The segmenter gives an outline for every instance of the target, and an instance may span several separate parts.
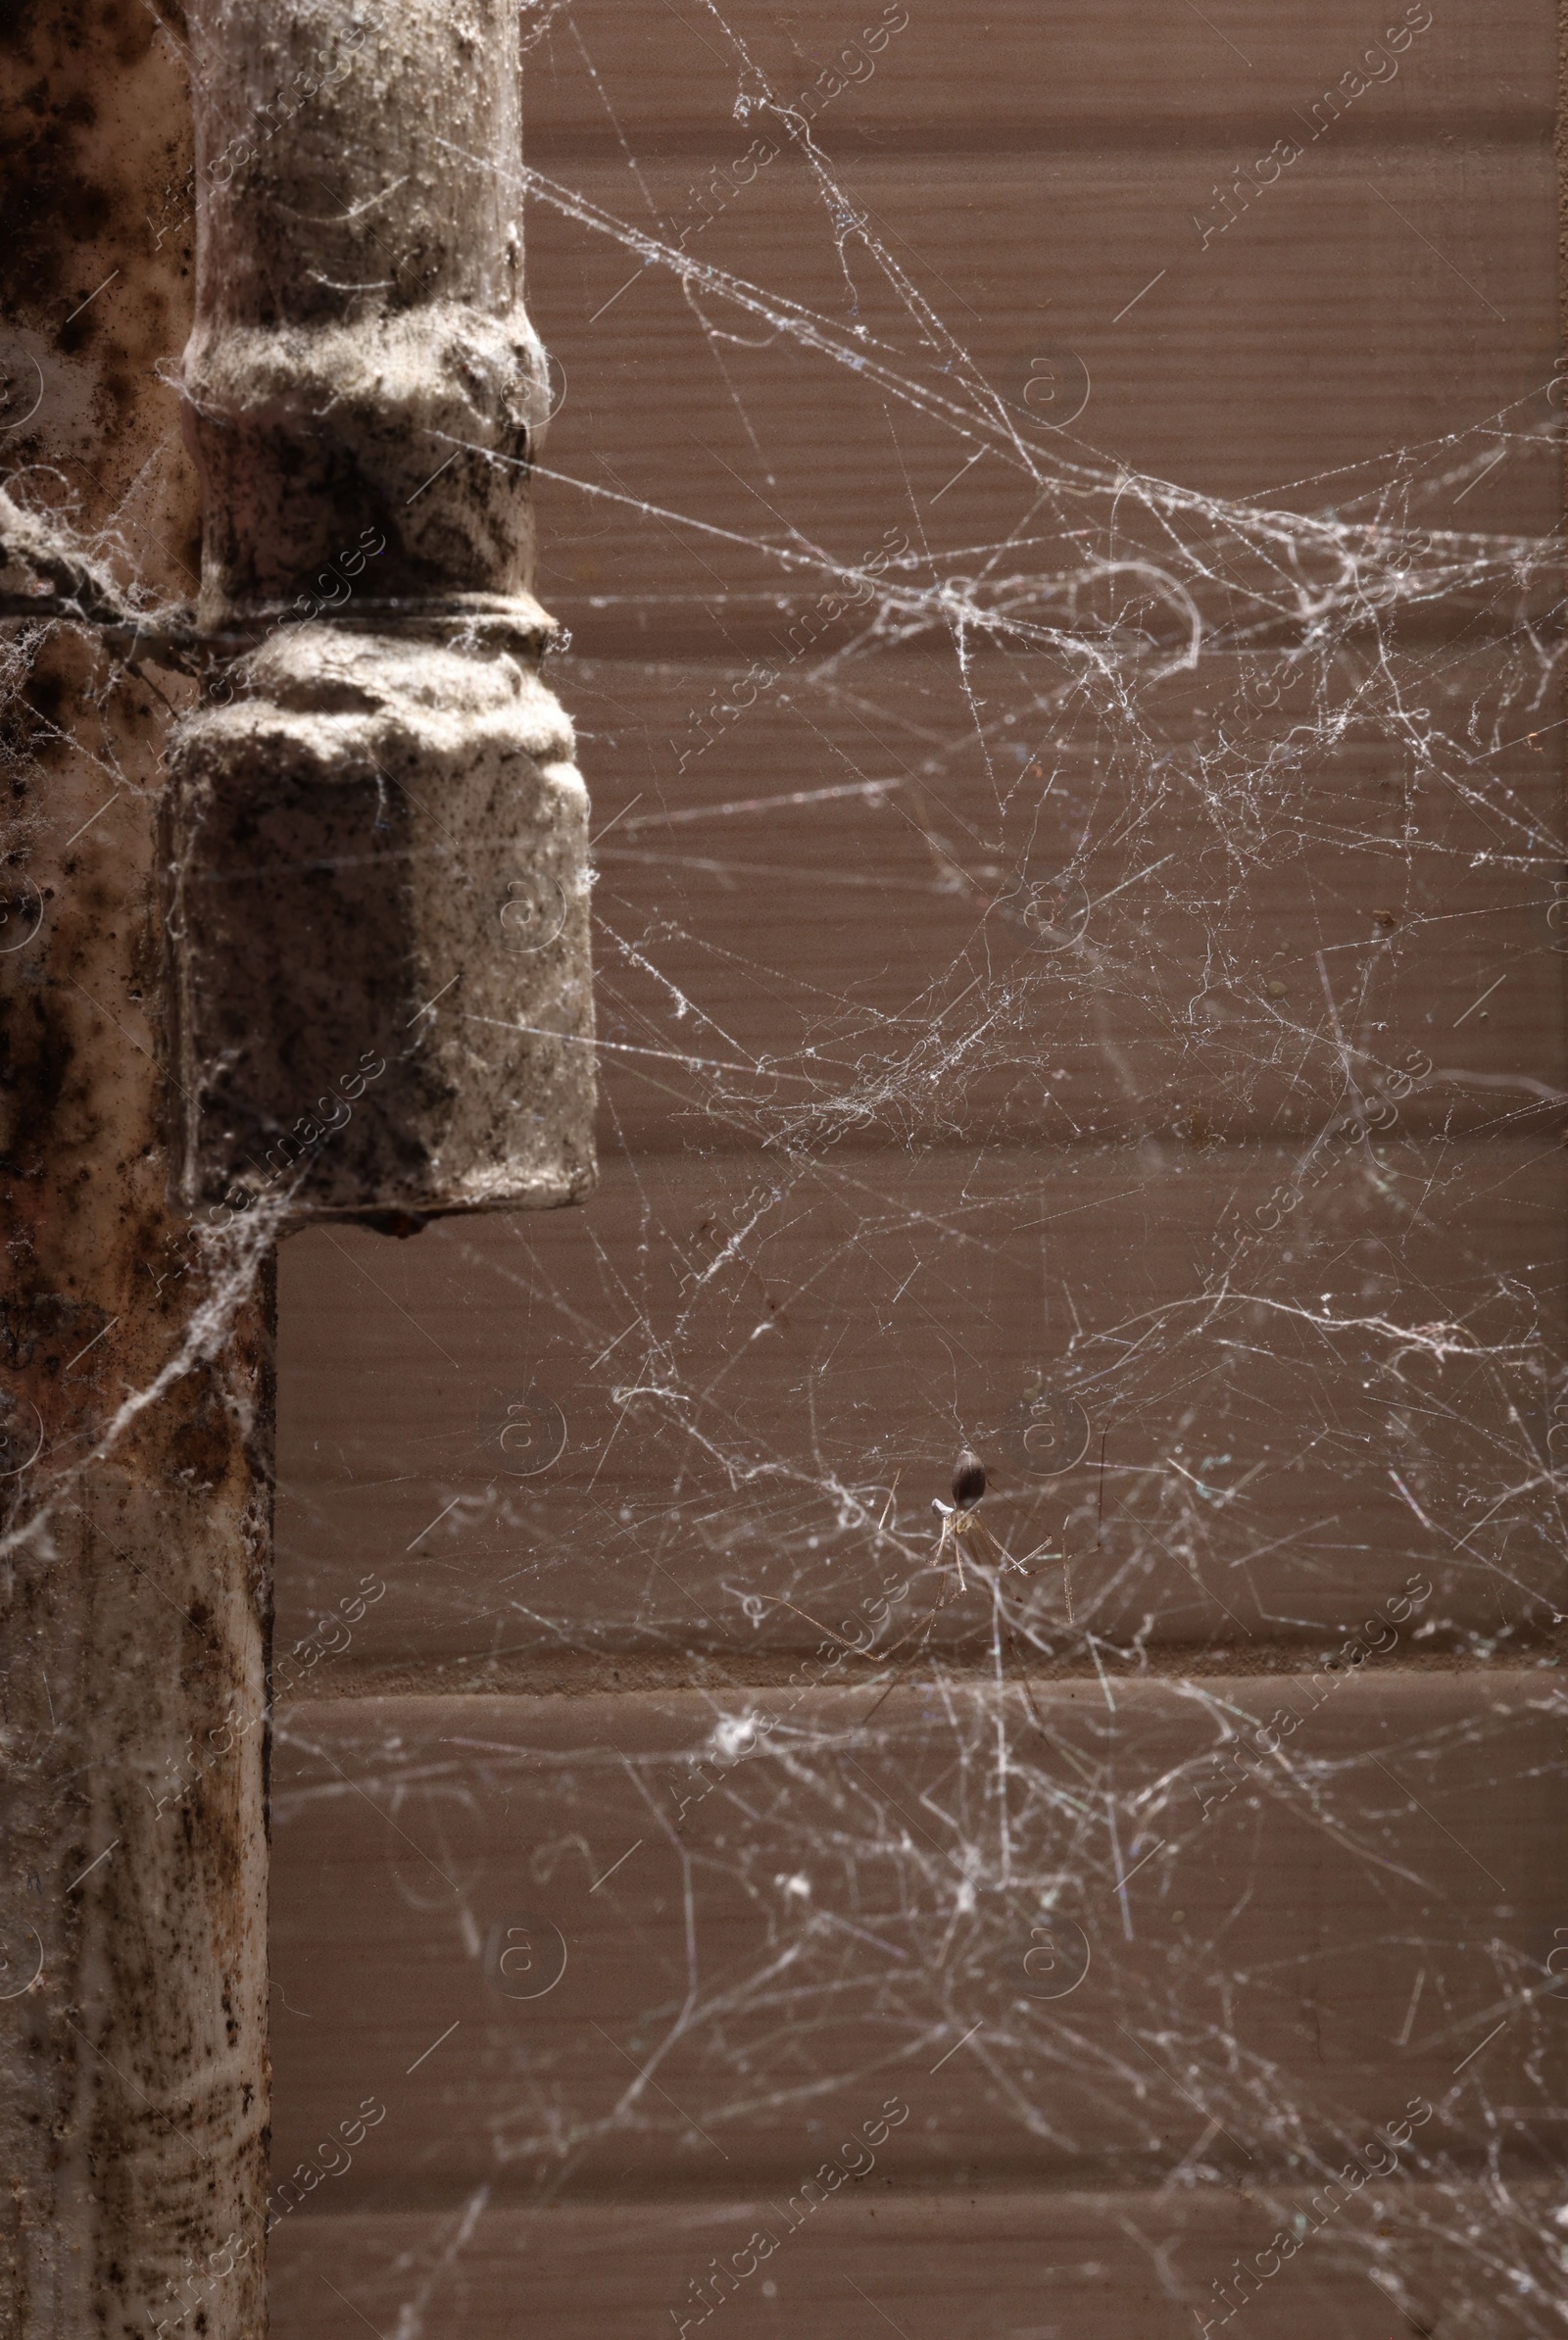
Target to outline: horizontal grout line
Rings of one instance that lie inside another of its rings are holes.
[[[1040,2200],[1084,2205],[1091,2213],[1103,2204],[1149,2203],[1168,2225],[1200,2239],[1206,2226],[1229,2223],[1273,2202],[1289,2209],[1322,2191],[1323,2175],[1307,2181],[1234,2171],[1232,2181],[1184,2196],[1179,2211],[1168,2190],[1168,2170],[1098,2185],[1085,2182],[1091,2157],[1083,2155],[1065,2169],[1011,2157],[987,2171],[967,2168],[961,2181],[944,2180],[931,2169],[900,2169],[889,2190],[875,2189],[876,2226],[888,2220],[890,2240],[898,2237],[898,2209],[910,2200],[961,2212],[1014,2204],[1023,2235],[1038,2244]],[[749,2212],[799,2170],[792,2165],[770,2163],[740,2171],[729,2186],[652,2173],[641,2183],[604,2179],[550,2189],[548,2217],[611,2215],[637,2207],[698,2210],[702,2205],[743,2204]],[[373,2220],[443,2216],[472,2200],[473,2181],[436,2170],[411,2182],[406,2173],[391,2174],[376,2186],[374,2202],[358,2203],[341,2188],[327,2200],[324,2188],[303,2203],[293,2233]],[[1444,2154],[1455,2174],[1439,2180],[1402,2172],[1398,2198],[1448,2205],[1457,2185],[1486,2183],[1488,2168],[1485,2143],[1448,2139]],[[488,2191],[484,2217],[515,2216],[530,2221],[532,2244],[539,2248],[540,2194],[530,2170],[511,2170],[505,2166],[484,2170]],[[1501,2156],[1514,2193],[1540,2202],[1543,2218],[1561,2195],[1561,2178],[1540,2173],[1539,2155],[1525,2147]],[[1325,2153],[1343,2161],[1347,2147],[1326,2121]],[[904,2068],[890,2063],[885,2068],[890,2085]],[[837,2216],[856,2216],[842,2200]]]
[[[733,1658],[705,1648],[676,1653],[544,1651],[408,1662],[346,1659],[318,1678],[286,1708],[388,1698],[465,1696],[542,1698],[722,1693],[788,1689],[809,1649],[805,1646]],[[1133,1665],[1107,1676],[1120,1688],[1140,1682],[1231,1682],[1302,1679],[1320,1671],[1334,1642],[1351,1628],[1318,1642],[1214,1646],[1175,1645],[1147,1652]],[[1507,1656],[1483,1660],[1461,1645],[1456,1635],[1444,1647],[1369,1663],[1361,1679],[1413,1681],[1461,1676],[1472,1682],[1515,1680],[1558,1669],[1568,1658],[1568,1633],[1518,1633]],[[1104,1669],[1130,1653],[1100,1641],[1100,1666],[1091,1650],[1027,1666],[1024,1675],[1031,1686],[1100,1682]],[[932,1652],[924,1662],[966,1686],[989,1686],[995,1682],[995,1662],[988,1645]],[[885,1680],[885,1671],[867,1664],[863,1678],[853,1675],[811,1692],[812,1696],[853,1695]],[[1016,1687],[1020,1670],[1009,1665],[1006,1682]]]
[[[776,594],[726,589],[727,653],[717,647],[711,618],[694,598],[689,610],[637,594],[618,597],[614,609],[574,589],[566,581],[544,579],[538,588],[557,619],[572,631],[574,647],[550,662],[552,686],[568,695],[576,677],[595,666],[742,675],[760,654],[777,650],[776,629],[790,621],[789,609]],[[1496,653],[1514,631],[1466,607],[1445,624],[1387,622],[1377,637],[1371,624],[1346,635],[1338,656],[1349,661],[1377,641],[1392,655],[1427,658],[1458,646],[1465,662]],[[921,629],[893,644],[858,651],[853,665],[833,671],[828,689],[849,677],[863,691],[880,676],[903,677],[916,662],[930,668],[934,637],[948,621],[934,606],[922,616]],[[1285,638],[1262,638],[1236,652],[1206,640],[1201,653],[1201,672],[1210,676],[1245,658],[1285,658],[1300,648]],[[971,641],[969,664],[987,670],[1005,661],[1008,672],[1027,669],[1032,657],[1045,665],[1046,652],[1021,654],[1004,640],[1004,618],[994,644],[983,632]],[[823,661],[840,657],[854,637],[834,621],[811,647]],[[804,659],[790,696],[821,689],[811,659]],[[574,539],[557,527],[553,535],[557,552],[569,555]],[[1543,605],[1537,615],[1549,633],[1551,612]],[[1297,709],[1275,709],[1289,722]],[[1235,490],[1241,500],[1268,502]],[[1222,487],[1211,492],[1223,498],[1233,492]],[[927,579],[916,589],[931,593]],[[1086,629],[1077,639],[1095,639]]]
[[[1150,154],[1234,157],[1237,148],[1276,139],[1298,119],[1294,109],[1323,100],[1309,82],[1237,114],[1091,115],[1009,121],[934,120],[888,125],[855,122],[840,108],[815,130],[817,143],[832,163],[962,162],[985,166],[999,159],[1054,159],[1059,155],[1103,154],[1107,160],[1141,159]],[[1347,113],[1324,133],[1323,153],[1423,157],[1436,149],[1446,160],[1470,159],[1478,149],[1540,151],[1549,159],[1554,114],[1546,103],[1487,111],[1435,111],[1419,122]],[[636,122],[621,115],[618,126],[635,146],[641,167],[722,167],[737,151],[732,127],[719,120]],[[624,169],[625,151],[608,126],[533,123],[524,126],[524,166],[579,164]],[[788,135],[775,120],[770,132],[783,153]]]
[[[1212,1167],[1250,1155],[1260,1162],[1296,1157],[1343,1108],[1326,1098],[1321,1111],[1276,1137],[1213,1134],[1198,1145],[1175,1128],[1126,1128],[1101,1136],[1044,1135],[1036,1129],[977,1138],[975,1128],[916,1144],[903,1134],[881,1140],[857,1133],[835,1143],[832,1159],[879,1162],[894,1152],[918,1166],[971,1160],[982,1144],[988,1166],[1005,1170],[1025,1164],[1047,1170],[1057,1157],[1105,1155],[1107,1170],[1122,1172],[1125,1152],[1152,1143],[1182,1158]],[[631,1166],[651,1158],[681,1161],[695,1179],[705,1182],[714,1161],[779,1163],[779,1147],[763,1141],[730,1146],[710,1142],[705,1132],[700,1154],[688,1145],[599,1144],[599,1176],[630,1174]],[[1502,1156],[1511,1152],[1534,1160],[1550,1150],[1540,1134],[1480,1129],[1451,1131],[1446,1123],[1426,1133],[1376,1129],[1370,1134],[1383,1148],[1400,1147],[1412,1153],[1462,1146]],[[1544,1061],[1541,1077],[1568,1081],[1568,1067]],[[447,1220],[471,1219],[482,1214],[462,1207],[438,1216]],[[1348,1168],[1361,1157],[1348,1139],[1344,1157]],[[510,1206],[498,1206],[494,1216],[524,1216]],[[815,1171],[821,1165],[813,1156],[804,1166]],[[340,1223],[323,1212],[318,1223]],[[297,1233],[317,1220],[301,1220]]]
[[[1126,1155],[1152,1145],[1169,1157],[1147,1171],[1151,1186],[1172,1173],[1175,1164],[1185,1164],[1184,1176],[1201,1168],[1220,1178],[1224,1169],[1237,1170],[1243,1157],[1296,1159],[1337,1108],[1326,1105],[1317,1118],[1276,1139],[1213,1136],[1198,1144],[1177,1130],[1126,1128],[1094,1136],[1060,1136],[1043,1131],[985,1135],[980,1118],[962,1141],[931,1136],[906,1126],[877,1142],[859,1135],[835,1146],[833,1158],[867,1164],[913,1155],[923,1168],[947,1157],[971,1157],[981,1146],[993,1166],[1020,1156],[1045,1171],[1057,1161],[1103,1157],[1107,1171],[1132,1170]],[[1396,1145],[1411,1157],[1440,1148],[1445,1159],[1457,1147],[1524,1154],[1533,1160],[1552,1146],[1551,1124],[1539,1122],[1535,1133],[1515,1129],[1499,1135],[1495,1127],[1496,1109],[1476,1104],[1476,1126],[1434,1118],[1431,1127],[1405,1125],[1396,1136],[1372,1133],[1385,1154]],[[599,1155],[601,1184],[608,1173],[635,1163],[681,1163],[704,1175],[716,1163],[777,1165],[779,1150],[766,1145],[705,1145],[699,1163],[676,1124],[677,1106],[666,1117],[651,1123],[651,1138],[624,1148],[603,1145]],[[1539,1101],[1531,1111],[1561,1116],[1562,1107]],[[1348,1139],[1343,1156],[1348,1168],[1357,1155]],[[1546,1065],[1543,1077],[1560,1078],[1556,1065]]]
[[[1125,1127],[1096,1135],[1049,1134],[1041,1129],[988,1134],[978,1125],[960,1138],[906,1127],[878,1139],[858,1132],[835,1145],[832,1160],[871,1168],[895,1156],[926,1172],[948,1160],[971,1161],[979,1145],[994,1169],[1046,1171],[1066,1162],[1077,1177],[1102,1169],[1106,1177],[1140,1176],[1151,1190],[1173,1177],[1210,1176],[1217,1180],[1242,1174],[1248,1163],[1295,1162],[1339,1108],[1326,1101],[1317,1118],[1276,1137],[1213,1134],[1197,1143],[1178,1129]],[[598,1196],[603,1199],[611,1181],[635,1176],[641,1166],[657,1165],[665,1176],[689,1175],[708,1187],[727,1169],[776,1169],[778,1149],[762,1143],[725,1145],[720,1131],[694,1156],[674,1105],[667,1115],[629,1125],[638,1133],[633,1144],[600,1141]],[[1477,1103],[1475,1127],[1458,1120],[1455,1102],[1446,1121],[1373,1133],[1385,1164],[1396,1147],[1402,1160],[1416,1166],[1435,1153],[1446,1161],[1462,1150],[1530,1166],[1558,1149],[1553,1132],[1564,1108],[1541,1101],[1529,1108],[1539,1118],[1534,1129],[1496,1130],[1496,1109]],[[347,1209],[303,1216],[287,1230],[291,1238],[318,1228],[354,1229],[364,1213]],[[502,1218],[521,1215],[502,1205],[492,1213],[460,1208],[430,1216],[431,1228],[486,1215]],[[1342,1161],[1348,1172],[1358,1158],[1357,1146],[1347,1139]],[[318,1485],[305,1473],[293,1482],[302,1490]],[[1159,1161],[1148,1161],[1145,1148],[1157,1148]],[[1557,1067],[1547,1064],[1544,1077],[1557,1078]]]

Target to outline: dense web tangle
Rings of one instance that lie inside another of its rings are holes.
[[[1180,2205],[1229,2198],[1321,2268],[1353,2263],[1422,2331],[1559,2329],[1562,2251],[1548,2074],[1561,2022],[1553,1913],[1491,1837],[1499,1800],[1538,1815],[1558,1760],[1561,1090],[1486,990],[1496,973],[1556,1031],[1560,543],[1454,525],[1494,464],[1557,465],[1560,425],[1549,384],[1462,431],[1251,498],[1214,497],[1102,458],[1082,420],[1053,431],[967,348],[937,286],[880,225],[723,16],[708,14],[735,73],[735,122],[795,151],[844,297],[797,300],[673,231],[629,149],[636,217],[551,170],[524,173],[531,218],[677,285],[752,447],[750,530],[545,450],[544,536],[621,548],[579,596],[584,625],[645,602],[724,664],[710,691],[676,660],[625,676],[582,644],[560,672],[603,806],[598,900],[604,1081],[625,1153],[580,1225],[436,1232],[442,1267],[396,1292],[448,1344],[496,1276],[525,1322],[511,1384],[403,1448],[423,1511],[405,1645],[451,1649],[454,1682],[523,1687],[600,1656],[648,1688],[651,1752],[585,1748],[586,1724],[475,1727],[453,1702],[416,1738],[355,1727],[350,1769],[455,1884],[474,1960],[502,1892],[488,1832],[521,1799],[539,1928],[630,1926],[646,1963],[613,2091],[565,2029],[484,2051],[485,2135],[460,2158],[474,2218],[496,2183],[554,2199],[594,2166],[650,2173],[662,2149],[709,2184],[716,2150],[787,2168],[897,2086],[909,2116],[884,2153],[970,2181],[1108,2171],[1166,2297],[1219,2325],[1248,2296],[1193,2271],[1170,2237]],[[777,488],[761,381],[780,355],[845,379],[883,436],[863,553],[823,543]],[[1074,1561],[955,1580],[956,1532],[926,1509],[959,1439],[985,1458],[997,1549]],[[937,539],[921,431],[946,433],[953,470],[1005,465],[1017,494],[1004,534]],[[1372,1959],[1399,1977],[1380,2028],[1318,2004],[1324,1965],[1348,1982]],[[284,1827],[343,1795],[301,1710]],[[692,1652],[710,1670],[703,1742],[657,1696]],[[296,1531],[314,1553],[360,1509],[322,1491]],[[642,543],[695,549],[659,586],[636,583]],[[1511,1660],[1457,1712],[1446,1668]],[[396,1889],[433,1913],[446,1891],[413,1860]],[[696,2259],[676,2323],[716,2313]],[[395,1586],[376,1662],[399,1681]],[[593,72],[589,25],[554,24]]]
[[[521,174],[532,250],[600,252],[679,294],[752,454],[750,529],[570,454],[568,403],[536,463],[543,542],[614,551],[576,585],[581,640],[555,670],[596,796],[601,1048],[610,1136],[601,1196],[559,1221],[439,1224],[384,1266],[304,1238],[369,1312],[389,1300],[439,1353],[373,1385],[382,1447],[283,1464],[281,1637],[324,1631],[350,1535],[396,1556],[349,1665],[391,1692],[434,1650],[458,1688],[639,1685],[648,1746],[596,1739],[575,1700],[505,1729],[432,1698],[427,1722],[283,1711],[277,1838],[384,1811],[404,1840],[365,1923],[434,1930],[506,1999],[506,1910],[520,1901],[574,1948],[539,2004],[571,2011],[596,1925],[636,1934],[642,1967],[613,2091],[590,2027],[475,2035],[468,2114],[408,2151],[463,2193],[449,2242],[458,2261],[494,2186],[554,2201],[588,2168],[713,2182],[712,2148],[794,2169],[898,2090],[888,2168],[1125,2187],[1129,2231],[1169,2299],[1217,2318],[1239,2305],[1167,2247],[1177,2207],[1220,2195],[1323,2263],[1354,2262],[1424,2333],[1560,2331],[1568,2231],[1559,2150],[1566,1903],[1522,1863],[1561,1779],[1562,1105],[1556,1063],[1564,937],[1559,532],[1457,526],[1493,470],[1554,480],[1562,455],[1556,382],[1379,459],[1230,497],[1146,474],[1096,447],[1094,398],[1055,430],[953,321],[955,306],[718,8],[702,21],[734,73],[733,122],[807,187],[830,297],[799,297],[684,235],[617,119],[589,14],[555,1],[529,18],[529,73],[570,56],[598,89],[643,210],[542,167]],[[838,543],[777,487],[766,377],[848,397],[883,463]],[[997,1548],[956,1589],[957,1533],[928,1510],[960,1442],[984,1459]],[[938,531],[939,441],[954,478],[1008,478],[1005,528]],[[642,606],[695,649],[625,673],[590,631]],[[1339,2015],[1321,1982],[1379,1960],[1400,1982],[1380,2025]],[[392,2268],[397,2340],[416,2340],[438,2269]],[[526,1886],[497,1870],[494,1828],[525,1811]],[[287,1969],[279,1986],[326,2032],[333,1984]],[[215,1327],[255,1270],[255,1245],[216,1270]],[[517,1334],[493,1356],[476,1299],[501,1288]],[[701,1660],[706,1736],[665,1693]],[[93,556],[134,571],[111,530]],[[550,339],[544,262],[529,290]]]

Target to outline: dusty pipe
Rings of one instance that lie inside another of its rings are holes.
[[[0,1629],[4,1786],[0,1911],[0,2329],[23,2340],[171,2333],[205,2307],[207,2340],[253,2340],[263,2327],[263,2213],[267,2189],[265,1677],[270,1611],[270,1335],[266,1283],[207,1257],[166,1206],[162,1097],[145,1013],[159,953],[151,806],[157,773],[121,688],[105,708],[126,785],[107,810],[101,759],[68,740],[27,773],[20,812],[34,827],[24,872],[6,892],[0,997],[5,1054],[0,1210],[8,1275],[0,1314]],[[45,649],[32,675],[77,695],[106,679],[93,652],[60,640]]]
[[[0,2326],[28,2340],[182,2333],[254,2340],[265,2326],[267,2054],[265,1763],[270,1628],[270,1337],[263,1254],[279,1209],[417,1217],[461,1204],[568,1200],[590,1181],[584,800],[564,720],[536,674],[548,622],[529,598],[524,477],[539,361],[515,298],[518,252],[495,174],[452,162],[443,135],[502,159],[515,149],[514,29],[505,9],[202,7],[194,11],[201,297],[189,358],[192,430],[208,492],[203,611],[214,648],[244,654],[211,704],[175,731],[156,855],[158,706],[133,675],[113,684],[96,743],[84,709],[105,679],[95,651],[65,635],[24,655],[49,703],[77,710],[13,772],[0,916],[0,1009],[6,1046],[0,1193],[9,1274],[0,1320],[0,1533],[6,1783],[0,1903]],[[48,86],[61,104],[111,72],[125,109],[144,102],[106,19],[106,48],[58,46]],[[177,248],[116,269],[156,307],[178,304]],[[171,922],[173,1055],[158,1067],[159,885]],[[398,252],[369,266],[375,231],[393,226]],[[428,471],[411,460],[420,432],[440,442]],[[125,216],[140,218],[151,192],[127,181]]]
[[[255,644],[172,745],[165,857],[179,1115],[175,1190],[186,1206],[239,1211],[279,1194],[297,1219],[571,1202],[592,1185],[592,1012],[588,952],[587,803],[564,715],[538,674],[552,623],[532,599],[527,466],[546,414],[544,360],[520,302],[518,24],[508,0],[197,0],[189,12],[195,68],[199,242],[196,318],[183,368],[189,435],[205,484],[202,622],[216,638]]]
[[[156,1063],[161,943],[153,818],[172,672],[118,670],[91,631],[32,625],[0,640],[5,780],[0,845],[0,2328],[10,2340],[150,2340],[155,2331],[253,2340],[262,2328],[267,2178],[265,1690],[270,1595],[270,1339],[265,1278],[229,1271],[167,1206],[163,1076]],[[177,48],[114,8],[32,12],[13,28],[7,64],[106,236],[95,248],[64,222],[24,238],[39,304],[4,320],[7,353],[36,348],[22,414],[0,444],[8,484],[24,494],[64,457],[87,526],[112,525],[127,501],[144,529],[135,550],[179,544],[195,514],[190,483],[162,454],[172,415],[150,366],[178,353],[156,339],[159,319],[184,320],[178,244],[138,235],[179,157],[187,107]],[[91,475],[72,463],[70,382],[92,396]],[[115,278],[65,340],[57,322],[114,269]],[[24,600],[40,580],[8,560],[1,582]],[[167,595],[182,582],[173,560],[140,579]],[[113,133],[92,130],[114,90]]]
[[[198,2312],[208,2340],[254,2340],[263,2320],[267,2072],[265,1728],[270,1594],[271,1336],[263,1222],[215,1244],[169,1211],[155,1009],[160,947],[153,820],[160,731],[156,695],[78,636],[34,637],[9,653],[7,731],[15,742],[31,706],[70,709],[69,724],[43,724],[11,767],[0,930],[0,1231],[7,1272],[0,1301],[0,2330],[25,2340],[194,2331]],[[103,463],[144,451],[107,442]],[[165,274],[141,262],[143,292]]]

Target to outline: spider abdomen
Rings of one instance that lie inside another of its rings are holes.
[[[987,1485],[985,1468],[978,1455],[966,1446],[961,1449],[955,1464],[952,1488],[955,1505],[964,1512],[974,1507],[984,1494]]]

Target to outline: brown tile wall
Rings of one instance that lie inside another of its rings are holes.
[[[1554,17],[1542,0],[1444,7],[1318,139],[1299,117],[1401,13],[1163,5],[908,11],[816,120],[841,187],[935,312],[926,336],[851,231],[839,255],[815,181],[772,114],[737,120],[734,35],[790,97],[863,24],[821,7],[713,14],[682,5],[538,11],[527,70],[529,299],[566,390],[543,457],[541,591],[574,635],[558,671],[596,802],[604,1180],[580,1213],[441,1222],[408,1244],[323,1228],[284,1247],[273,1895],[275,2153],[274,2323],[281,2340],[650,2337],[717,2317],[779,2340],[1165,2340],[1180,2333],[1523,2335],[1556,2330],[1565,2283],[1561,1631],[1562,974],[1551,902],[1563,782],[1549,576],[1518,549],[1557,521]],[[1317,572],[1220,538],[1207,497],[1423,529],[1422,589],[1385,596],[1360,629],[1302,622]],[[1150,599],[1132,683],[1062,647],[1097,611],[1029,596],[1074,541],[1107,545],[1182,571],[1209,623],[1252,631],[1157,679],[1176,605]],[[936,1574],[930,1514],[961,1429],[993,1471],[984,1516],[1020,1569]],[[763,133],[777,148],[688,244],[710,278],[683,287],[640,251]],[[1192,215],[1297,125],[1302,156],[1206,246]],[[819,614],[825,586],[903,531],[875,631]],[[965,638],[929,584],[1013,576],[1012,634]],[[1005,431],[1042,349],[1083,407],[1068,437]],[[1116,499],[1117,465],[1182,491]],[[1048,1452],[1023,1442],[1043,1384]]]

